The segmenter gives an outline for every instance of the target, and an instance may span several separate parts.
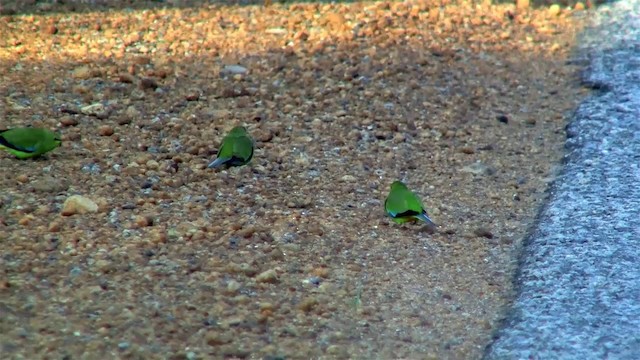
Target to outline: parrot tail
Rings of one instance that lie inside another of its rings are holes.
[[[421,220],[428,224],[429,226],[434,227],[434,228],[438,226],[427,216],[426,212],[424,212],[421,214],[415,217]]]
[[[208,168],[216,168],[224,164],[229,160],[225,158],[216,158],[215,160],[208,164]]]

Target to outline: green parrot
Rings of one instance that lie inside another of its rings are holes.
[[[35,157],[41,155],[54,149],[61,145],[61,140],[57,134],[45,128],[34,128],[26,127],[24,128],[16,128],[5,130],[0,130],[0,149],[3,149],[14,155],[20,159],[25,159]]]
[[[223,165],[230,166],[239,166],[247,164],[252,158],[254,150],[253,145],[253,141],[243,126],[236,126],[225,136],[218,151],[217,158],[208,165],[209,168],[216,168]]]
[[[419,198],[411,191],[407,187],[402,181],[394,181],[391,185],[389,194],[385,202],[385,210],[395,223],[401,224],[409,221],[422,220],[430,226],[435,227],[436,225],[428,216]]]

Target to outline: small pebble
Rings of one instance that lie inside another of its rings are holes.
[[[73,277],[75,277],[81,275],[83,271],[82,270],[80,267],[76,266],[75,266],[69,271],[69,275]]]
[[[69,184],[66,180],[59,177],[54,177],[48,175],[44,177],[33,182],[33,190],[43,193],[59,193],[64,191],[69,188]]]
[[[106,107],[101,103],[95,103],[80,108],[80,112],[83,114],[92,116],[96,116],[99,114],[105,113],[106,111]]]
[[[298,308],[303,311],[308,312],[314,309],[319,303],[319,301],[314,297],[308,297],[299,303]]]
[[[465,154],[474,154],[475,152],[475,150],[473,148],[464,146],[466,147],[464,147],[460,148],[460,151]]]
[[[61,227],[60,223],[57,221],[53,221],[49,224],[48,229],[48,231],[53,233],[58,232],[60,231]]]
[[[51,24],[44,27],[43,32],[48,35],[54,35],[58,33],[58,28],[53,24]]]
[[[481,162],[476,162],[474,163],[469,165],[462,168],[461,171],[464,172],[471,173],[477,175],[482,175],[487,176],[491,175],[495,173],[495,169]]]
[[[329,275],[329,269],[325,267],[316,267],[312,272],[315,276],[323,278],[327,278]]]
[[[123,83],[133,83],[135,82],[135,78],[132,74],[126,73],[122,73],[118,75],[118,80]]]
[[[226,65],[222,70],[223,73],[236,74],[243,74],[247,73],[248,69],[240,65]]]
[[[114,130],[111,126],[107,125],[103,125],[99,127],[98,132],[100,136],[110,136],[114,134]]]
[[[153,90],[157,89],[159,86],[159,85],[156,80],[155,80],[151,78],[142,78],[140,82],[140,88],[144,90],[150,89]]]
[[[74,69],[72,72],[72,77],[76,79],[87,79],[91,77],[92,76],[92,72],[89,66],[84,65]]]
[[[92,200],[86,197],[79,195],[73,195],[66,199],[63,205],[61,214],[64,216],[70,216],[76,214],[94,213],[98,211],[98,205]]]
[[[19,225],[24,226],[28,225],[34,218],[32,215],[25,215],[18,221]]]
[[[341,180],[345,182],[355,182],[357,180],[354,176],[350,175],[345,175],[341,177]]]
[[[483,227],[479,227],[474,230],[474,234],[479,237],[483,237],[488,239],[492,239],[494,236],[494,234],[488,229]]]
[[[196,90],[191,90],[185,97],[185,99],[188,101],[196,101],[200,99],[200,91]]]
[[[530,4],[530,0],[516,0],[516,8],[519,10],[525,10],[529,8]]]
[[[278,280],[277,272],[275,270],[271,269],[261,273],[256,276],[256,282],[261,283],[276,283]]]
[[[229,343],[233,340],[231,336],[229,334],[214,332],[209,332],[205,337],[205,341],[207,345],[212,346],[217,346]]]
[[[228,294],[233,294],[237,293],[240,289],[241,288],[241,284],[238,282],[234,280],[230,280],[227,284],[226,291]]]
[[[74,126],[78,125],[78,120],[71,116],[66,115],[68,116],[61,117],[63,118],[60,121],[61,125],[66,126]]]
[[[140,215],[136,217],[135,222],[138,227],[146,227],[153,226],[154,222],[152,217],[147,215]]]

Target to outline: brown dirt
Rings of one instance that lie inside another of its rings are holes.
[[[517,10],[515,6],[426,3],[293,4],[268,7],[210,5],[195,7],[78,13],[53,12],[57,6],[0,18],[0,127],[35,125],[59,130],[65,145],[39,160],[20,161],[4,153],[0,156],[0,344],[3,358],[181,358],[478,359],[498,325],[510,298],[517,251],[561,159],[566,117],[583,94],[566,59],[580,26],[573,11],[550,12],[547,8]],[[392,180],[403,179],[421,196],[439,227],[435,234],[418,225],[395,225],[384,216],[382,205]],[[258,142],[252,165],[217,172],[206,168],[226,130],[244,123]],[[96,202],[99,211],[62,216],[63,201],[76,193]]]

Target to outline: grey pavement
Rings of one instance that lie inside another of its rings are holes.
[[[580,46],[577,56],[585,61],[584,84],[598,90],[579,106],[568,128],[567,155],[563,171],[552,187],[549,202],[540,213],[536,227],[526,241],[517,278],[518,294],[502,330],[496,334],[496,339],[486,351],[485,359],[609,359],[640,360],[640,0],[627,0],[609,4],[599,9],[592,25],[579,40]]]

